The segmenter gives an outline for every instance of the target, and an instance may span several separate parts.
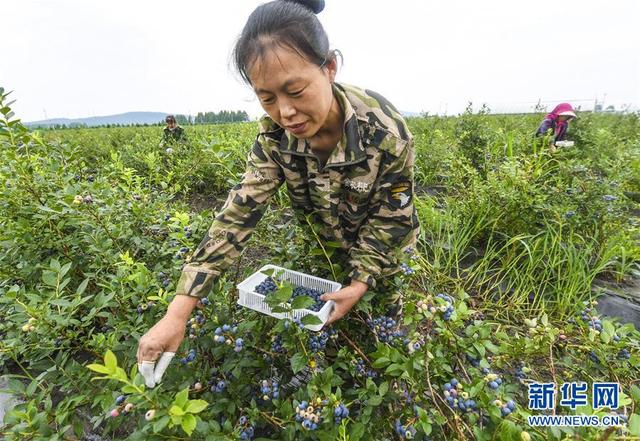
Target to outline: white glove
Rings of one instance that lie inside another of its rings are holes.
[[[152,388],[161,381],[162,377],[164,374],[175,354],[174,352],[163,352],[156,364],[154,361],[143,361],[142,363],[138,363],[138,370],[145,380],[145,384],[148,388]]]

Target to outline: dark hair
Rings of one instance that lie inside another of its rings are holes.
[[[234,48],[233,57],[236,69],[246,83],[251,84],[249,77],[249,69],[254,62],[264,56],[265,52],[277,46],[290,48],[312,63],[323,66],[333,55],[329,49],[329,43],[327,35],[316,15],[324,9],[324,0],[275,0],[257,7],[250,15]]]
[[[165,122],[174,122],[176,121],[174,115],[167,115],[165,119]]]

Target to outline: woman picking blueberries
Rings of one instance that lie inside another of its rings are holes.
[[[187,321],[199,298],[206,296],[218,276],[236,260],[262,215],[269,199],[285,182],[294,209],[301,220],[310,215],[314,224],[321,226],[317,233],[322,240],[340,243],[343,255],[350,268],[350,282],[337,292],[324,294],[320,300],[336,302],[328,323],[341,319],[372,288],[397,271],[403,250],[415,245],[419,229],[413,198],[413,174],[414,150],[412,137],[403,118],[385,98],[372,91],[336,83],[337,64],[336,51],[330,49],[327,35],[316,16],[324,7],[324,0],[276,0],[257,7],[250,16],[236,44],[234,55],[235,65],[242,77],[253,89],[267,115],[259,122],[259,132],[250,153],[242,182],[232,189],[224,206],[183,270],[175,296],[164,317],[141,338],[137,356],[141,371],[150,387],[159,381],[184,336]]]
[[[536,132],[536,136],[543,136],[550,134],[551,136],[550,145],[554,147],[556,142],[564,141],[566,138],[569,122],[578,117],[570,103],[561,103],[554,108],[550,113],[546,115]]]

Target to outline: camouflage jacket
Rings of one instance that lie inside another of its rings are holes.
[[[243,180],[231,190],[225,204],[216,217],[208,232],[185,266],[177,287],[177,294],[201,297],[207,294],[215,278],[236,260],[262,215],[269,199],[282,184],[286,183],[293,207],[299,216],[310,215],[322,240],[339,243],[348,256],[352,279],[362,281],[373,287],[377,278],[397,272],[399,256],[404,248],[415,244],[420,229],[413,201],[414,178],[413,174],[414,154],[413,139],[403,118],[387,100],[375,92],[344,85],[334,85],[334,93],[344,112],[345,117],[343,137],[323,167],[304,140],[295,138],[268,117],[263,117],[257,138],[250,152]]]
[[[180,126],[176,125],[173,131],[167,127],[164,128],[163,135],[163,142],[166,143],[185,141],[186,137],[184,133],[184,129]]]

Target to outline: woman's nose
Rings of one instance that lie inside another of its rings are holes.
[[[279,110],[281,118],[286,119],[288,119],[294,116],[296,112],[296,110],[292,103],[288,100],[284,99],[280,99],[280,106]]]

